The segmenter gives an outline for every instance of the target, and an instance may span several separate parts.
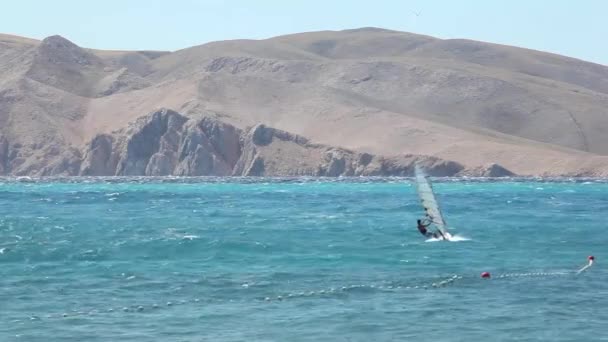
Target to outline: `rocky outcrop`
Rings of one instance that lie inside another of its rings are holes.
[[[234,167],[240,157],[241,142],[240,138],[241,132],[237,128],[205,117],[199,121],[191,120],[172,110],[162,109],[139,119],[128,128],[110,135],[104,134],[96,136],[86,148],[81,175],[110,175],[133,176],[137,175],[156,176],[176,175],[183,176],[231,175]]]
[[[381,175],[408,176],[412,176],[414,173],[415,163],[421,166],[429,176],[442,177],[446,177],[453,176],[460,172],[464,169],[464,166],[458,163],[430,156],[425,156],[408,154],[400,157],[382,159],[382,164]]]
[[[179,143],[178,158],[173,162],[177,163],[173,174],[183,176],[205,176],[209,175],[218,176],[231,175],[232,171],[240,156],[241,143],[240,138],[240,131],[233,126],[207,118],[204,118],[198,122],[192,121],[187,124],[183,136],[183,140]]]
[[[118,146],[120,153],[120,157],[115,174],[128,176],[135,175],[157,175],[159,176],[172,174],[172,169],[177,159],[177,151],[181,137],[183,126],[187,119],[175,112],[167,110],[162,110],[152,114],[148,117],[138,120],[135,126],[130,128],[127,132],[128,136]]]
[[[415,162],[422,164],[431,176],[450,176],[459,173],[464,167],[460,164],[431,157],[410,155],[398,156],[390,158],[312,143],[306,138],[259,124],[244,131],[226,123],[207,117],[197,120],[189,119],[172,110],[162,109],[139,119],[127,128],[109,135],[105,134],[98,135],[86,147],[80,175],[161,176],[169,175],[186,176],[323,176],[328,177],[351,176],[412,176]]]
[[[516,176],[516,174],[507,169],[500,165],[494,163],[486,165],[470,169],[463,170],[456,175],[460,176],[481,177],[509,177]]]
[[[388,157],[312,143],[304,137],[260,124],[243,130],[213,118],[190,119],[170,109],[161,109],[140,118],[124,129],[108,134],[99,134],[90,141],[82,151],[70,147],[64,148],[54,143],[27,145],[16,143],[11,145],[6,137],[0,136],[0,174],[44,176],[71,175],[94,176],[306,176],[332,177],[353,176],[413,176],[415,163],[422,165],[430,176],[470,175],[496,177],[513,173],[495,164],[474,169],[467,169],[458,163],[433,157],[408,154]]]
[[[486,167],[481,176],[488,177],[508,177],[515,176],[515,173],[514,173],[507,169],[497,164],[490,164],[490,165]]]
[[[41,169],[40,176],[66,176],[77,175],[80,169],[82,161],[82,157],[80,151],[73,148],[69,148],[62,152],[57,158],[53,158],[46,166]]]
[[[82,158],[79,150],[71,147],[65,148],[62,144],[50,141],[46,143],[34,143],[26,145],[19,143],[9,143],[7,139],[0,138],[0,175],[31,176],[70,176],[78,174],[80,167]]]
[[[104,134],[100,134],[93,139],[89,144],[86,151],[80,172],[80,175],[89,176],[113,175],[116,167],[117,161],[113,152],[113,147],[114,139],[112,136]]]

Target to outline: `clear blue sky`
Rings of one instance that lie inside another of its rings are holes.
[[[174,50],[211,41],[241,38],[257,39],[304,31],[333,30],[373,26],[430,35],[442,38],[465,38],[519,46],[553,52],[601,63],[608,65],[608,1],[596,0],[373,0],[364,1],[352,0],[176,0],[165,1],[145,0],[8,0],[0,5],[0,32],[38,38],[59,34],[84,47],[104,49],[141,49]]]

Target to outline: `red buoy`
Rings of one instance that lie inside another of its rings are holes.
[[[482,272],[481,274],[481,278],[489,278],[491,277],[490,273],[486,271],[487,272]]]
[[[594,259],[594,255],[593,257],[592,255],[588,257],[588,260],[593,261],[594,261],[595,257]]]

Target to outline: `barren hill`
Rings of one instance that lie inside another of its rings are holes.
[[[306,137],[310,145],[298,145],[297,151],[314,150],[306,174],[316,174],[323,162],[318,151],[335,148],[391,160],[408,155],[424,155],[462,165],[462,170],[452,169],[454,174],[468,170],[487,170],[488,165],[496,163],[519,175],[608,175],[608,67],[539,51],[466,40],[443,40],[415,34],[371,28],[304,33],[261,40],[241,40],[216,42],[173,52],[151,51],[102,51],[83,48],[60,36],[52,36],[40,41],[0,34],[0,174],[31,175],[82,174],[93,142],[104,134],[118,141],[128,141],[128,132],[137,119],[161,108],[171,108],[193,122],[214,120],[242,132],[239,139],[244,140],[250,128],[262,124],[295,136]],[[300,174],[304,171],[292,154],[265,148],[266,165],[273,165],[266,174],[281,175]],[[178,160],[168,164],[173,173],[185,174]],[[103,166],[104,173],[117,173],[120,169]]]

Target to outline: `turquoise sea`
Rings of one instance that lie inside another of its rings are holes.
[[[608,273],[605,266],[607,246],[608,183],[603,181],[483,180],[439,179],[433,184],[447,221],[455,233],[469,240],[457,242],[428,242],[416,231],[415,222],[422,212],[411,179],[159,179],[0,180],[0,341],[608,341]],[[577,275],[590,254],[597,258],[594,266]],[[491,272],[492,279],[481,279],[480,272]]]

